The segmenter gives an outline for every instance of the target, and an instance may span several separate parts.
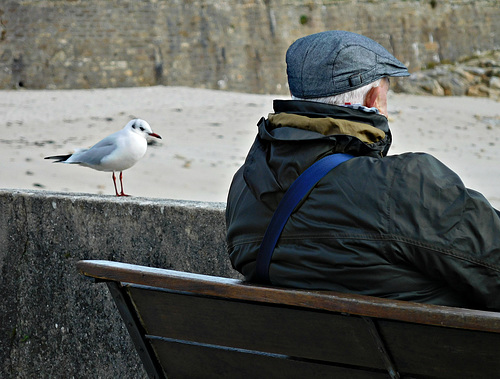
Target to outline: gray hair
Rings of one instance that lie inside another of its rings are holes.
[[[292,95],[292,100],[303,100],[312,101],[334,105],[345,105],[346,103],[355,104],[359,104],[364,105],[365,99],[368,93],[372,88],[380,86],[382,80],[387,78],[383,78],[375,81],[367,85],[354,90],[337,95],[327,97],[317,98],[304,99],[296,97]]]

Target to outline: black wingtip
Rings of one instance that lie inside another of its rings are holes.
[[[46,159],[55,159],[55,161],[53,163],[63,162],[67,160],[72,154],[68,154],[66,155],[50,156],[43,158]]]

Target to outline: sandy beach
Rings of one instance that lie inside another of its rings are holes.
[[[39,90],[0,91],[0,110],[3,116],[0,126],[0,188],[19,188],[114,195],[111,174],[73,165],[54,164],[42,158],[49,155],[70,153],[76,148],[89,147],[104,137],[120,129],[133,117],[144,118],[163,139],[150,145],[144,158],[124,173],[125,192],[138,197],[145,197],[224,202],[233,174],[243,162],[256,134],[258,120],[272,111],[272,100],[284,96],[248,94],[181,87],[156,87],[82,90]],[[487,98],[418,96],[390,93],[389,105],[390,123],[394,141],[390,154],[418,151],[431,153],[460,175],[466,186],[483,193],[495,207],[500,208],[500,167],[497,152],[500,145],[500,103]]]

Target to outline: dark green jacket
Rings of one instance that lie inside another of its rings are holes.
[[[274,101],[275,113],[260,121],[258,134],[244,164],[235,175],[228,197],[226,216],[228,249],[232,265],[250,281],[254,279],[256,255],[267,226],[283,194],[304,170],[321,157],[338,152],[350,153],[356,157],[338,166],[324,177],[294,212],[285,227],[275,250],[269,272],[273,285],[312,289],[323,289],[428,303],[476,308],[500,310],[500,216],[481,194],[466,188],[456,174],[431,155],[416,152],[386,157],[391,141],[387,119],[382,115],[341,107],[302,101]]]

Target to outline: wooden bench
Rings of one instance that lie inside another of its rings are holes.
[[[80,261],[77,266],[81,273],[98,281],[106,282],[149,376],[153,378],[287,378],[477,378],[500,378],[500,313],[429,305],[322,291],[305,291],[252,285],[237,280],[106,261]]]

